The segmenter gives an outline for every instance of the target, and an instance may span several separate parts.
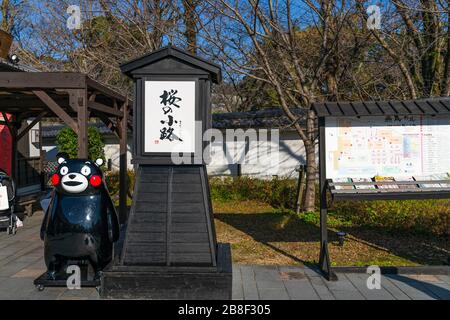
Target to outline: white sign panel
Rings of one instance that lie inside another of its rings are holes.
[[[145,85],[144,152],[149,153],[170,153],[174,152],[195,153],[195,81],[145,81]]]
[[[5,186],[0,186],[0,210],[4,210],[9,209],[8,195],[7,191],[7,187]]]
[[[403,117],[372,117],[326,118],[326,176],[330,179],[351,177],[370,178],[376,175],[397,177],[440,175],[450,172],[450,118],[436,117],[407,116]]]

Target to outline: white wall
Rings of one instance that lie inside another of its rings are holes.
[[[113,160],[112,161],[112,170],[119,170],[120,164],[120,147],[117,140],[115,139],[105,139],[105,149],[104,147],[106,162],[109,159]],[[126,139],[128,139],[127,152],[127,165],[128,169],[133,169],[133,165],[131,163],[132,156],[131,145],[132,138],[131,136]]]
[[[38,135],[37,137],[33,137],[33,136],[36,131],[36,129],[39,133],[40,123],[38,123],[32,127],[29,131],[28,133],[29,139],[29,156],[32,157],[40,157],[40,152],[39,145],[38,143],[34,144],[32,143],[33,139],[34,138],[38,138]],[[32,120],[28,120],[27,123],[28,125],[31,124]]]
[[[104,147],[106,162],[110,159],[112,160],[112,170],[119,170],[120,162],[120,148],[118,143],[118,139],[108,137],[104,137],[105,147]],[[50,141],[47,139],[43,142],[43,146],[42,148],[45,152],[45,161],[56,161],[56,157],[58,150],[54,142],[54,140]],[[127,156],[127,166],[129,169],[133,169],[131,162],[132,157],[131,146],[132,137],[130,136],[128,137]]]
[[[282,177],[291,177],[296,178],[297,174],[294,170],[301,164],[305,164],[305,153],[303,144],[296,133],[292,131],[282,131],[280,134],[279,153],[277,158],[258,159],[258,149],[262,144],[257,144],[248,150],[248,157],[250,164],[241,164],[241,174],[261,178],[271,178],[275,175]],[[237,175],[238,171],[238,164],[228,164],[224,163],[219,151],[222,147],[217,146],[212,148],[212,160],[207,169],[209,175]],[[105,151],[106,161],[111,158],[113,170],[119,170],[119,145],[117,139],[105,137]],[[49,161],[54,161],[58,151],[56,147],[48,143],[42,148],[47,152],[46,159]],[[132,154],[130,146],[133,137],[128,137],[128,149],[127,160],[129,169],[133,169],[131,162]],[[231,148],[235,147],[239,149],[235,142],[227,142],[227,148]]]
[[[271,178],[275,175],[281,177],[296,177],[295,169],[301,164],[305,164],[305,153],[303,144],[295,132],[287,131],[281,131],[279,138],[279,146],[271,143],[271,147],[279,150],[278,155],[273,155],[270,151],[266,144],[260,142],[254,145],[250,144],[247,155],[248,159],[241,166],[241,174],[261,178]],[[207,168],[209,175],[237,175],[238,169],[238,164],[227,164],[221,161],[222,156],[213,156],[211,162]],[[243,150],[233,142],[227,142],[227,148],[236,148],[236,150]],[[217,149],[213,147],[213,151],[220,153]],[[257,153],[262,151],[262,155]]]

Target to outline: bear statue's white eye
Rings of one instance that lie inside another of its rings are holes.
[[[60,169],[60,174],[62,175],[66,175],[68,172],[68,168],[65,166]]]
[[[83,166],[81,170],[81,173],[86,176],[87,176],[91,173],[91,169],[87,166]]]

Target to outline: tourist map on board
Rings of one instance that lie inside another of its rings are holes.
[[[433,117],[408,116],[404,117],[372,117],[326,118],[326,154],[327,160],[326,175],[329,179],[349,177],[371,178],[378,175],[402,177],[419,176],[428,176],[450,172],[450,117]]]

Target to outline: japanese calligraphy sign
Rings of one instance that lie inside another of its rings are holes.
[[[149,153],[170,153],[174,152],[195,153],[195,85],[195,81],[145,81],[145,104],[144,133],[144,152]]]

